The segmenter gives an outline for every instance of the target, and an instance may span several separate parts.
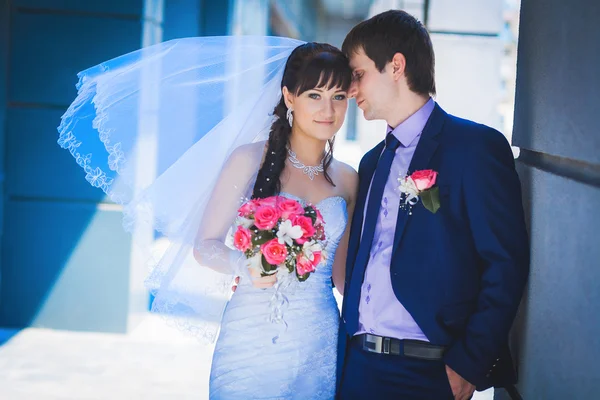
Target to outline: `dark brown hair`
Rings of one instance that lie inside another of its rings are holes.
[[[396,53],[402,53],[406,60],[405,72],[410,90],[416,93],[433,96],[436,92],[434,66],[435,68],[435,58],[432,43],[427,29],[413,16],[401,10],[390,10],[377,15],[355,26],[347,35],[342,46],[342,50],[348,57],[362,49],[367,56],[373,61],[380,72],[384,70],[385,66],[391,61]]]
[[[337,48],[328,44],[316,43],[306,43],[294,49],[287,60],[281,84],[281,88],[285,87],[296,96],[315,88],[322,88],[329,89],[338,87],[345,91],[349,89],[351,81],[351,70],[346,56]],[[279,194],[281,187],[280,176],[284,169],[291,132],[291,128],[287,120],[287,108],[283,95],[273,111],[276,118],[271,127],[265,159],[259,171],[253,191],[252,198],[263,198]],[[327,171],[332,161],[332,156],[334,140],[330,139],[328,145],[327,152],[323,161],[324,169],[324,175],[328,182],[335,186]]]

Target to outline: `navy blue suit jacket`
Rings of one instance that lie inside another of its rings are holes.
[[[434,215],[419,203],[413,207],[411,216],[401,210],[398,217],[390,270],[394,293],[432,343],[447,346],[444,362],[480,390],[493,386],[500,387],[517,381],[508,347],[508,334],[516,314],[529,271],[529,246],[522,203],[520,182],[516,172],[511,148],[504,136],[492,128],[449,115],[436,104],[422,134],[409,168],[410,172],[426,169],[437,170],[441,208]],[[360,186],[351,229],[347,262],[345,288],[350,288],[349,282],[354,270],[360,242],[367,193],[379,158],[384,146],[382,142],[364,156],[359,167]],[[338,379],[340,375],[349,339],[358,327],[345,326],[349,313],[358,313],[358,306],[343,303],[338,358]],[[357,266],[356,278],[363,279],[365,266]]]

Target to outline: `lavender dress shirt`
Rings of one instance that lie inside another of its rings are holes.
[[[390,267],[396,223],[399,210],[400,198],[397,178],[405,176],[426,123],[434,109],[435,103],[430,99],[424,106],[394,129],[388,126],[388,132],[392,132],[401,144],[396,153],[385,187],[378,219],[376,224],[373,242],[361,290],[361,297],[359,307],[359,329],[356,334],[370,333],[376,335],[401,339],[412,339],[429,341],[409,313],[396,298],[392,288],[390,273]]]

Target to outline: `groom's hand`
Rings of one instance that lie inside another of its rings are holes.
[[[448,378],[455,400],[467,400],[471,399],[475,390],[475,386],[470,383],[464,379],[457,373],[448,366],[446,364],[446,370]]]

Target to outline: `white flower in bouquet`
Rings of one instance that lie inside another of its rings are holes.
[[[279,229],[277,233],[277,237],[280,244],[286,244],[289,246],[293,246],[293,240],[301,238],[303,236],[303,232],[300,226],[293,226],[291,220],[286,220],[280,224]]]
[[[322,252],[322,248],[321,244],[316,242],[317,241],[311,241],[309,242],[305,242],[303,246],[303,252],[306,258],[307,258],[312,261],[314,260],[314,253],[317,252]]]

